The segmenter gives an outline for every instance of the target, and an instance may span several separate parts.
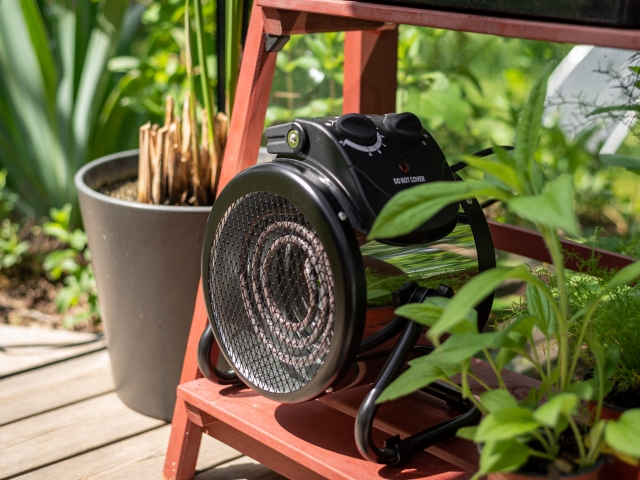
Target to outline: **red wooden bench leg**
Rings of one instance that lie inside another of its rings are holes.
[[[264,20],[261,6],[255,5],[252,9],[249,27],[242,60],[230,127],[218,189],[218,193],[238,173],[256,163],[264,126],[265,119],[275,67],[277,52],[265,52],[265,41]]]
[[[219,186],[219,192],[238,172],[256,163],[275,66],[276,53],[265,53],[264,21],[261,7],[255,5],[252,10],[249,28],[243,56],[232,118]],[[162,477],[168,480],[185,480],[193,478],[202,434],[202,428],[188,419],[187,406],[183,400],[178,399],[175,407],[171,434]],[[197,349],[199,340],[208,320],[201,286],[198,292],[180,383],[186,383],[201,376],[197,364]]]
[[[162,480],[190,480],[194,477],[199,450],[202,437],[202,431],[201,427],[190,421],[188,417],[186,404],[182,399],[178,398],[176,403],[168,449],[165,459],[165,463],[163,473]]]
[[[346,33],[344,48],[345,53],[343,95],[343,113],[384,114],[396,111],[398,28],[394,28],[368,31],[354,31]]]
[[[202,434],[201,427],[190,421],[188,417],[187,407],[184,401],[178,398],[175,406],[171,432],[163,473],[163,480],[189,480],[193,478]],[[192,322],[181,377],[180,384],[191,381],[201,376],[197,364],[197,348],[200,337],[208,321],[201,285],[198,289]]]

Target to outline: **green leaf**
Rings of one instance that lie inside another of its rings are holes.
[[[621,286],[631,283],[637,279],[640,275],[640,262],[636,262],[627,266],[621,270],[605,285],[604,292],[609,292]]]
[[[519,192],[523,190],[523,187],[519,178],[514,168],[510,164],[500,161],[495,161],[477,157],[470,155],[465,155],[462,159],[468,164],[480,170],[485,173],[494,177],[506,185],[513,191]]]
[[[60,241],[65,243],[69,243],[69,232],[62,226],[58,223],[48,223],[43,226],[43,232],[47,235],[55,238]]]
[[[516,161],[516,169],[526,172],[531,172],[531,164],[535,161],[534,156],[537,146],[547,88],[548,79],[554,66],[550,63],[544,68],[530,92],[527,100],[523,108],[522,114],[517,126],[516,133],[516,140],[514,154]]]
[[[529,449],[524,445],[515,441],[501,441],[497,442],[487,442],[483,447],[481,452],[479,470],[471,479],[476,480],[489,473],[494,472],[509,472],[516,471],[525,464],[529,456]]]
[[[602,107],[595,109],[586,116],[588,117],[593,116],[605,113],[625,111],[640,112],[640,105],[634,104],[630,105],[628,104],[624,104],[620,105],[617,105]]]
[[[482,420],[478,428],[475,439],[476,443],[503,440],[511,440],[517,437],[533,431],[537,429],[542,425],[533,417],[533,413],[528,409],[521,407],[508,407],[491,413]]]
[[[429,355],[430,361],[442,364],[456,364],[471,358],[483,349],[495,349],[500,348],[507,334],[505,330],[491,333],[454,333],[441,345]]]
[[[555,333],[557,326],[557,320],[549,300],[540,290],[541,287],[528,283],[526,291],[527,306],[531,314],[535,316],[537,320],[536,324],[540,330],[544,333],[547,339],[551,337]]]
[[[606,426],[605,433],[605,440],[610,447],[619,452],[637,459],[640,458],[640,408],[624,411],[617,421],[609,421]]]
[[[431,326],[440,316],[444,308],[450,301],[450,299],[442,297],[427,297],[423,303],[412,303],[404,305],[395,310],[395,314],[409,319],[426,326]]]
[[[383,391],[376,403],[381,403],[404,396],[423,388],[437,380],[447,380],[452,376],[460,372],[460,365],[438,365],[430,361],[430,354],[412,361],[410,368],[402,374]]]
[[[498,369],[502,369],[521,352],[524,350],[527,340],[528,339],[519,334],[517,340],[511,337],[507,338],[495,358],[495,362]]]
[[[450,303],[450,299],[442,297],[430,297],[420,304],[415,303],[404,305],[395,310],[395,314],[412,320],[427,326],[432,326],[440,317],[446,306]],[[452,328],[450,333],[472,333],[477,332],[477,312],[474,310],[470,310],[464,320]]]
[[[563,416],[568,417],[573,415],[579,402],[578,396],[573,393],[562,393],[553,397],[541,406],[533,413],[533,417],[542,424],[555,429],[558,425],[559,420]]]
[[[529,315],[520,317],[510,324],[507,328],[509,332],[520,334],[527,338],[531,338],[533,329],[536,325],[539,320],[535,317]]]
[[[573,207],[573,178],[569,175],[563,175],[549,182],[544,192],[539,195],[514,197],[509,202],[509,207],[515,213],[524,218],[540,225],[562,230],[573,236],[579,236],[579,229],[577,219]]]
[[[391,238],[410,233],[423,224],[447,206],[470,197],[481,196],[492,196],[502,200],[507,199],[507,194],[485,182],[479,181],[461,182],[449,182],[439,181],[416,186],[402,191],[395,195],[384,207],[375,221],[368,238]]]
[[[623,168],[635,171],[640,171],[640,158],[631,156],[623,155],[606,155],[602,154],[604,155],[600,155],[600,159],[604,165],[611,166],[623,167]]]
[[[499,267],[483,272],[472,279],[462,287],[445,308],[440,318],[428,331],[428,336],[436,345],[439,344],[439,337],[444,333],[451,333],[455,327],[466,319],[470,311],[483,299],[497,288],[500,284],[509,279],[519,279],[527,281],[540,282],[537,278],[533,276],[525,266],[523,265],[514,268],[508,267]]]
[[[392,295],[390,294],[392,293],[388,290],[380,289],[369,289],[371,290],[367,290],[367,300],[375,299],[384,297]]]
[[[459,429],[456,433],[456,436],[470,441],[473,441],[477,430],[477,426],[470,426],[468,427],[463,427]]]
[[[571,383],[569,386],[565,388],[565,392],[575,394],[579,399],[584,400],[594,400],[595,390],[592,380],[585,380],[579,382]]]
[[[485,392],[480,395],[481,403],[491,412],[495,412],[499,410],[518,406],[515,398],[508,392],[504,390],[491,390]]]

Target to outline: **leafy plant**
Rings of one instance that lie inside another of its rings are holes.
[[[123,107],[116,102],[108,106],[104,103],[112,83],[105,65],[120,45],[127,45],[137,27],[140,6],[130,6],[129,0],[109,0],[66,2],[59,0],[40,2],[33,0],[7,0],[0,3],[0,130],[0,165],[9,171],[9,186],[28,206],[31,214],[43,215],[52,207],[60,207],[66,203],[75,203],[77,197],[72,178],[79,167],[115,143],[121,145],[138,135],[124,122],[109,122]]]
[[[640,396],[640,351],[637,347],[640,342],[640,285],[636,284],[622,285],[609,291],[600,302],[593,313],[589,329],[592,335],[596,337],[605,349],[612,348],[619,348],[619,362],[612,376],[617,391],[636,390]],[[572,338],[579,338],[579,330],[583,317],[575,317],[582,309],[597,298],[600,293],[613,278],[617,272],[608,271],[597,267],[597,262],[593,259],[584,265],[586,273],[571,273],[567,275],[565,282],[568,301],[569,317],[576,320],[571,325]],[[541,267],[534,274],[546,282],[552,292],[557,295],[557,279],[553,271]],[[531,315],[528,303],[524,301],[516,317]],[[592,365],[594,360],[587,349],[584,356],[587,365]]]
[[[70,314],[64,321],[65,327],[70,328],[77,324],[89,321],[97,322],[100,317],[96,285],[93,269],[90,262],[91,258],[87,245],[87,235],[80,229],[73,229],[71,225],[71,215],[72,207],[69,203],[59,209],[52,208],[50,212],[51,221],[44,224],[43,232],[63,243],[67,248],[55,250],[49,253],[44,259],[43,268],[53,280],[63,279],[64,285],[59,291],[56,297],[56,305],[59,311],[65,312],[85,301],[89,308],[81,313]]]
[[[3,216],[0,224],[0,265],[4,268],[9,268],[21,262],[23,256],[29,249],[31,243],[27,240],[22,240],[19,235],[20,226],[16,223],[12,222],[8,215],[13,209],[18,198],[16,194],[8,191],[6,187],[7,172],[5,168],[0,171],[0,214]]]
[[[383,209],[370,233],[370,238],[389,238],[411,232],[447,205],[473,196],[491,196],[505,202],[513,212],[537,226],[551,255],[557,286],[557,293],[524,266],[500,267],[481,273],[460,289],[452,299],[432,298],[421,304],[409,304],[398,309],[395,313],[430,327],[426,335],[436,348],[431,354],[411,361],[411,367],[387,388],[378,401],[387,401],[417,390],[435,381],[445,382],[458,390],[486,415],[478,426],[461,429],[459,435],[482,445],[480,468],[474,478],[493,472],[518,470],[532,459],[544,460],[549,474],[558,475],[593,465],[605,448],[635,459],[640,458],[640,409],[628,410],[617,422],[600,419],[603,398],[612,385],[611,377],[618,365],[619,347],[606,347],[589,331],[597,309],[617,289],[634,281],[640,274],[640,263],[631,264],[611,278],[584,307],[571,315],[563,256],[557,230],[578,236],[579,228],[573,205],[573,180],[567,174],[546,181],[542,168],[535,160],[549,69],[549,65],[532,89],[517,126],[516,148],[510,152],[497,148],[495,160],[467,157],[468,164],[483,173],[483,179],[466,182],[435,182],[411,188],[396,195]],[[479,333],[474,305],[507,279],[526,281],[530,315],[521,317],[500,331]],[[501,369],[516,356],[528,362],[540,377],[540,386],[531,389],[525,399],[516,398],[508,389]],[[483,354],[497,376],[498,388],[491,388],[472,372],[472,358]],[[594,359],[594,376],[591,380],[574,381],[575,373],[585,345]],[[557,365],[551,361],[550,347],[539,353],[533,335],[535,327],[543,333],[547,347],[553,346],[557,353]],[[574,340],[569,342],[571,319],[581,319]],[[587,400],[597,404],[593,416],[581,414]],[[470,381],[476,381],[485,391],[477,398],[471,390]],[[574,451],[561,449],[567,438],[575,444]],[[460,385],[450,378],[456,374],[460,375]]]

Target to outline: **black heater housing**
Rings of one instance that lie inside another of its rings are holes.
[[[454,434],[458,427],[477,420],[479,413],[447,386],[432,386],[427,390],[465,412],[455,419],[402,441],[395,439],[385,447],[374,446],[370,433],[377,408],[375,399],[401,371],[410,357],[429,353],[429,347],[416,346],[424,327],[399,317],[371,337],[363,340],[367,303],[365,269],[359,245],[383,207],[394,194],[420,184],[437,181],[461,181],[450,168],[440,147],[414,114],[404,113],[381,115],[350,114],[339,117],[301,119],[267,129],[268,151],[278,155],[272,163],[256,165],[238,174],[220,193],[211,211],[204,238],[202,261],[203,290],[210,323],[200,342],[199,365],[205,376],[215,381],[242,382],[268,398],[285,403],[302,402],[355,384],[366,361],[387,359],[358,414],[355,436],[362,455],[373,461],[393,464],[404,460],[414,452]],[[479,272],[495,266],[495,253],[483,211],[475,199],[469,199],[444,208],[410,234],[382,241],[398,247],[435,242],[448,236],[460,221],[470,224],[475,242]],[[446,286],[428,290],[410,281],[394,294],[394,305],[422,301],[431,296],[452,297],[453,291]],[[493,294],[476,307],[481,330],[487,320],[493,299]],[[399,335],[393,351],[364,354]],[[211,360],[214,337],[223,357],[217,366]]]

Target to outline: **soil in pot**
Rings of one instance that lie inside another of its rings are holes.
[[[619,391],[614,388],[605,398],[605,402],[615,408],[616,407],[623,410],[635,408],[640,408],[640,391],[634,390]]]

